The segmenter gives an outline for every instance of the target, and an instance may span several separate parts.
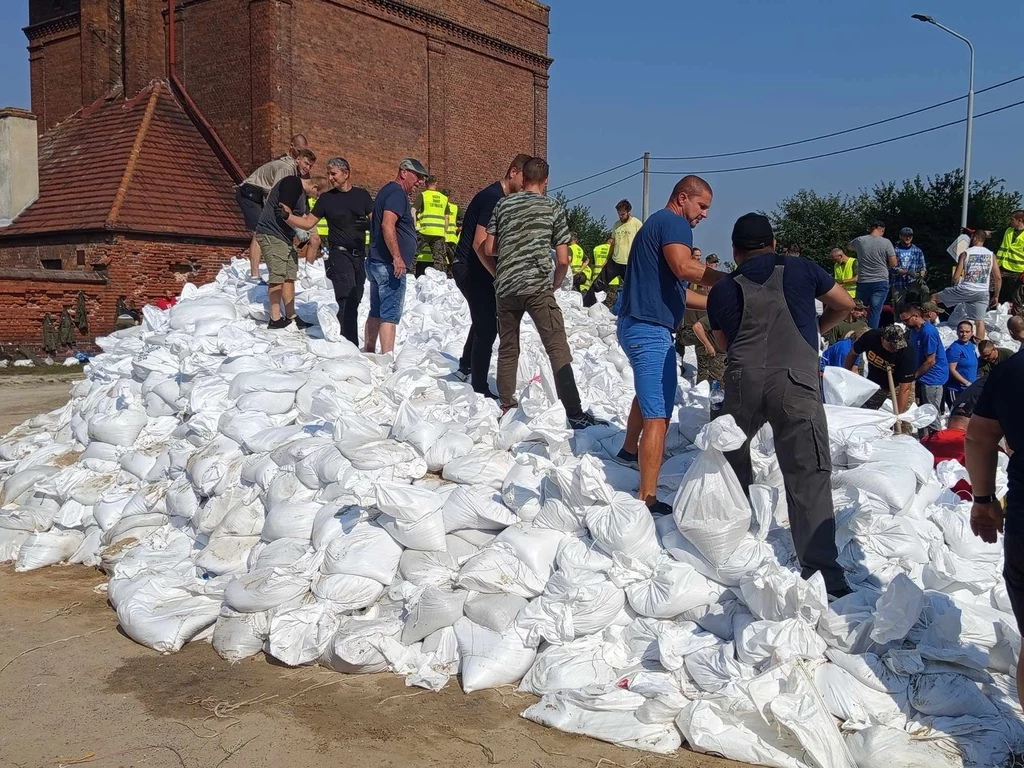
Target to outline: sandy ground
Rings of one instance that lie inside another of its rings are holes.
[[[134,643],[118,629],[116,615],[96,588],[106,580],[98,570],[75,566],[15,574],[10,566],[0,566],[0,757],[0,768],[94,764],[110,768],[203,768],[355,766],[359,768],[521,766],[532,768],[654,768],[668,764],[692,768],[724,768],[740,764],[685,752],[667,759],[544,728],[518,717],[535,698],[506,689],[464,695],[454,682],[440,694],[405,687],[403,680],[392,675],[344,676],[318,668],[289,669],[261,655],[233,666],[224,662],[205,641],[190,645],[174,656],[162,656]],[[0,382],[0,433],[35,415],[66,403],[70,381],[18,377]]]

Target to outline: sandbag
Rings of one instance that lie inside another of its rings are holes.
[[[536,649],[526,646],[518,633],[513,629],[503,634],[499,634],[474,623],[464,617],[455,622],[454,627],[459,647],[459,653],[462,660],[461,671],[462,688],[465,693],[512,684],[519,681],[536,659]]]

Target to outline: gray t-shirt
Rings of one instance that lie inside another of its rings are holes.
[[[858,262],[858,283],[889,282],[889,274],[888,259],[895,256],[895,251],[892,243],[887,238],[871,235],[864,235],[851,240],[851,245],[856,251]]]

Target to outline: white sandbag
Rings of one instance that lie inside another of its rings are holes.
[[[129,447],[133,445],[147,423],[149,418],[145,412],[140,410],[126,409],[116,411],[111,414],[97,414],[90,418],[88,424],[90,439],[111,445],[125,447]]]
[[[644,696],[629,691],[612,687],[598,694],[581,691],[566,691],[561,693],[544,695],[541,700],[521,713],[524,718],[571,733],[579,733],[622,746],[670,755],[682,745],[680,735],[673,723],[644,724],[637,719],[635,712],[645,701]]]
[[[525,523],[518,523],[508,527],[496,536],[495,543],[504,543],[511,547],[519,559],[534,571],[545,582],[555,572],[557,555],[562,542],[567,537],[563,532],[534,527]]]
[[[753,665],[760,665],[766,662],[780,663],[797,659],[815,660],[823,657],[828,645],[815,631],[814,627],[798,617],[780,621],[764,620],[749,622],[736,636],[736,652],[740,661]]]
[[[371,674],[387,671],[389,663],[379,649],[384,638],[397,638],[403,627],[402,622],[394,615],[379,615],[372,609],[364,616],[350,616],[342,619],[334,639],[327,647],[320,661],[326,666],[335,671],[348,674]]]
[[[803,758],[803,750],[796,741],[781,741],[776,727],[767,723],[747,697],[741,698],[709,698],[691,702],[683,708],[676,720],[676,724],[691,749],[698,752],[722,756],[732,760],[777,768],[807,768]]]
[[[911,500],[917,489],[917,478],[914,471],[904,466],[897,466],[876,462],[869,462],[848,470],[835,472],[832,477],[832,488],[866,491],[885,501],[895,512],[903,509]]]
[[[518,633],[513,629],[503,634],[499,634],[474,623],[464,617],[455,622],[454,627],[459,646],[459,652],[462,660],[461,677],[463,691],[467,693],[517,683],[529,669],[536,659],[536,649],[526,646]]]
[[[382,513],[378,522],[398,543],[407,548],[425,551],[439,551],[445,549],[445,525],[442,511],[443,499],[433,492],[425,489],[391,483],[381,483],[376,488],[376,505]]]
[[[652,562],[658,559],[660,551],[653,519],[645,503],[622,493],[612,493],[609,504],[596,504],[588,508],[585,515],[586,525],[593,539],[600,548],[609,555],[621,553],[629,557]]]
[[[270,629],[270,612],[243,613],[234,611],[230,607],[223,605],[216,621],[212,639],[212,645],[219,656],[227,661],[234,663],[253,656],[262,650]]]
[[[248,560],[248,572],[278,567],[286,567],[291,566],[310,552],[310,546],[308,542],[300,539],[285,539],[276,540],[268,543],[261,541],[254,546],[250,553]]]
[[[828,606],[828,601],[823,578],[818,571],[807,580],[802,579],[799,574],[784,567],[773,561],[767,561],[741,581],[740,593],[744,602],[756,618],[773,621],[798,617],[810,624],[815,624]]]
[[[490,594],[482,593],[475,593],[464,602],[464,615],[477,624],[499,634],[504,634],[511,629],[519,613],[527,604],[527,599],[521,596],[505,593]]]
[[[526,598],[536,597],[543,591],[546,581],[520,559],[510,545],[496,542],[469,558],[460,570],[456,583],[462,588],[487,593],[507,593]]]
[[[18,550],[15,571],[23,572],[61,563],[74,555],[84,541],[85,535],[82,531],[53,529],[48,531],[32,533],[25,538]]]
[[[283,538],[309,540],[312,532],[314,521],[322,505],[317,502],[307,501],[305,502],[279,502],[268,510],[262,529],[262,536],[263,540],[270,542]]]
[[[321,601],[331,601],[336,611],[352,611],[364,609],[376,602],[385,590],[385,586],[375,579],[347,574],[320,574],[314,578],[311,587],[312,594]]]
[[[219,614],[221,606],[221,596],[204,594],[200,588],[181,581],[177,574],[165,577],[157,577],[150,580],[121,602],[117,609],[118,621],[124,632],[138,643],[163,653],[176,652],[199,633],[214,624]]]
[[[731,417],[727,416],[715,420],[704,427],[698,435],[695,445],[703,451],[686,473],[673,504],[673,516],[681,533],[712,565],[719,566],[728,560],[750,528],[751,510],[746,496],[723,452],[739,449],[745,442],[746,437]]]
[[[664,516],[654,522],[661,537],[661,545],[674,559],[692,566],[705,577],[729,587],[737,587],[745,576],[758,568],[767,560],[775,558],[775,551],[770,544],[748,533],[744,535],[730,557],[724,562],[716,566],[709,562],[678,529],[672,516]]]
[[[428,587],[419,594],[406,619],[401,637],[401,643],[408,646],[420,641],[429,635],[443,628],[452,626],[462,615],[468,593],[460,590],[456,591],[434,587]]]
[[[822,390],[825,403],[842,406],[860,407],[880,389],[879,385],[861,375],[838,366],[829,365],[825,367],[822,377]]]
[[[512,513],[503,503],[502,496],[491,487],[486,485],[458,486],[445,500],[442,511],[446,533],[468,528],[480,530],[490,530],[499,531],[516,522],[517,518]]]
[[[630,605],[638,614],[653,618],[669,619],[697,606],[715,602],[721,595],[724,588],[709,581],[690,566],[665,558],[653,566],[641,561],[616,553],[613,558],[615,564],[610,573],[611,579],[616,586],[623,588]]]
[[[386,586],[392,582],[398,570],[403,550],[387,531],[374,522],[359,521],[330,540],[325,549],[324,561],[321,569],[324,574],[347,574],[372,579]]]
[[[924,607],[925,599],[923,591],[906,576],[901,573],[890,583],[877,603],[873,616],[873,627],[870,634],[872,640],[880,644],[903,640],[917,621]]]
[[[327,603],[312,603],[287,610],[274,612],[271,619],[267,647],[269,654],[288,666],[298,666],[311,663],[318,660],[333,640],[340,622],[340,613]]]
[[[295,600],[309,592],[312,574],[305,568],[298,564],[289,567],[276,567],[249,572],[236,578],[227,585],[224,596],[225,604],[237,611],[248,613],[265,611]]]
[[[178,302],[170,309],[168,314],[170,327],[175,330],[188,330],[203,321],[214,321],[223,325],[235,320],[237,316],[234,304],[226,298],[218,298],[210,296],[205,296],[191,300]]]
[[[260,540],[260,535],[233,535],[214,531],[207,544],[197,556],[195,562],[196,566],[211,574],[220,575],[243,573],[247,570],[248,555],[252,549]]]
[[[514,461],[511,455],[505,451],[483,450],[475,450],[471,453],[454,459],[445,465],[442,476],[447,480],[464,484],[485,485],[500,491],[504,480]]]
[[[902,729],[882,726],[872,726],[849,735],[846,742],[858,768],[920,768],[924,766],[931,768],[960,768],[962,762],[954,740],[934,740],[927,738],[915,738]]]
[[[878,463],[906,467],[912,470],[920,483],[924,483],[933,477],[934,456],[913,436],[900,434],[885,439],[850,443],[847,447],[848,462],[851,468],[867,463]]]
[[[0,563],[12,562],[17,560],[19,550],[27,538],[32,535],[29,531],[13,530],[0,528]]]
[[[0,506],[15,502],[20,496],[31,488],[39,481],[45,478],[58,473],[60,469],[56,467],[43,465],[45,466],[35,466],[12,474],[7,477],[0,489]]]
[[[115,491],[104,495],[93,508],[94,519],[101,529],[105,531],[113,527],[123,516],[125,508],[134,495],[133,493],[124,493]]]

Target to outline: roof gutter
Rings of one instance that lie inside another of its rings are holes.
[[[175,7],[176,0],[168,0],[168,58],[167,63],[168,79],[173,92],[182,102],[187,114],[195,126],[207,141],[236,184],[242,182],[246,175],[230,151],[204,116],[177,75],[177,52]]]

